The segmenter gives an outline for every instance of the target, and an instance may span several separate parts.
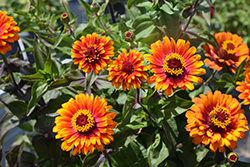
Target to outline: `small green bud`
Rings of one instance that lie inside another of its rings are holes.
[[[132,42],[133,41],[135,36],[133,32],[131,31],[126,31],[124,35],[125,41],[130,42]]]
[[[91,11],[95,13],[97,13],[99,11],[100,7],[98,3],[92,3],[91,6]]]
[[[69,18],[67,13],[64,13],[61,15],[61,19],[63,23],[68,23],[69,22]]]
[[[30,6],[29,9],[29,13],[30,13],[34,14],[35,12],[35,7],[34,6]]]

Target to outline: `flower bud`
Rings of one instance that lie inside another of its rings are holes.
[[[61,19],[63,23],[65,23],[69,22],[69,18],[67,13],[63,13],[61,16]]]
[[[227,156],[228,161],[235,163],[238,159],[238,155],[234,152],[230,152]]]
[[[92,3],[91,6],[91,11],[95,13],[97,13],[99,11],[100,7],[98,3]]]
[[[29,9],[29,13],[30,13],[34,14],[35,12],[35,7],[34,6],[30,6]]]
[[[134,39],[134,33],[131,31],[126,31],[124,35],[125,41],[130,42],[132,42]]]

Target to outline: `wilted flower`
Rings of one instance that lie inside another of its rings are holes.
[[[74,58],[73,63],[78,65],[79,70],[83,70],[84,72],[89,73],[90,73],[93,69],[96,74],[98,74],[100,70],[104,70],[108,63],[112,62],[113,61],[109,58],[113,56],[114,56],[114,52],[113,41],[109,40],[109,38],[104,36],[103,35],[100,39],[98,35],[99,34],[93,33],[92,35],[87,33],[87,37],[83,36],[79,39],[82,41],[75,41],[72,47],[71,52],[72,53],[71,58]]]
[[[156,42],[151,45],[151,50],[150,50],[153,55],[145,55],[145,58],[151,63],[150,65],[151,71],[155,74],[146,81],[150,84],[156,82],[155,87],[158,91],[160,89],[165,90],[166,97],[173,93],[173,88],[179,87],[183,90],[187,88],[193,91],[194,87],[192,82],[197,83],[203,82],[201,78],[194,75],[201,75],[206,73],[205,69],[199,68],[204,64],[200,61],[201,56],[197,54],[193,55],[197,52],[195,47],[188,48],[190,47],[190,43],[184,40],[180,39],[176,43],[172,37],[170,41],[168,37],[163,38],[164,43],[160,40]]]
[[[236,69],[246,58],[248,61],[249,57],[249,49],[246,43],[242,43],[242,38],[235,34],[231,34],[230,32],[221,32],[219,33],[215,33],[214,36],[218,44],[219,49],[217,50],[216,48],[209,44],[205,45],[202,45],[202,48],[206,51],[205,55],[208,57],[204,62],[209,65],[210,68],[214,68],[215,70],[220,71],[223,67],[224,65],[231,69],[234,74],[236,71]]]
[[[196,97],[192,100],[195,104],[190,110],[186,112],[187,121],[186,130],[190,131],[190,135],[193,139],[192,142],[197,145],[201,143],[204,145],[209,145],[209,147],[212,152],[216,152],[217,148],[221,152],[225,152],[225,146],[229,147],[232,150],[237,148],[237,143],[235,142],[239,139],[245,138],[245,133],[242,133],[249,129],[247,125],[248,123],[244,114],[244,110],[241,110],[241,106],[237,99],[231,97],[231,95],[223,94],[219,91],[215,91],[214,94],[211,92],[207,92],[207,95],[200,94],[200,98]]]
[[[140,88],[141,86],[141,81],[145,81],[146,80],[148,75],[145,71],[147,70],[147,66],[146,65],[142,65],[144,61],[144,59],[143,54],[134,50],[130,50],[128,54],[125,50],[122,50],[122,54],[120,51],[119,55],[113,63],[108,67],[109,69],[109,76],[108,80],[112,80],[112,85],[117,87],[118,89],[120,86],[122,82],[123,91],[130,90],[131,88],[131,84],[132,84],[134,88]]]
[[[111,135],[115,133],[112,129],[116,127],[117,123],[113,120],[117,113],[107,112],[113,106],[107,106],[107,102],[105,98],[101,99],[96,95],[95,99],[92,93],[91,96],[80,94],[75,96],[75,99],[71,98],[67,103],[62,104],[62,108],[57,111],[60,115],[55,120],[56,125],[53,129],[54,132],[57,132],[56,139],[62,138],[63,142],[61,146],[62,150],[69,151],[73,148],[74,149],[72,154],[75,155],[81,152],[86,155],[89,150],[92,154],[95,148],[98,150],[104,150],[103,144],[108,145],[114,139]]]
[[[8,13],[5,11],[2,12],[0,9],[0,52],[3,56],[4,55],[8,52],[6,51],[11,51],[12,49],[11,45],[8,42],[12,43],[18,40],[21,37],[17,34],[20,30],[21,29],[17,26],[14,25],[18,24],[14,21],[14,18],[6,15]]]

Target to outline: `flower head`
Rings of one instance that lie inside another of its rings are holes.
[[[116,113],[106,112],[113,107],[107,106],[107,102],[105,98],[99,99],[97,95],[94,99],[93,93],[91,96],[80,94],[75,96],[75,99],[71,98],[67,103],[62,104],[62,108],[57,111],[60,115],[55,120],[56,125],[53,129],[53,132],[57,132],[56,139],[62,138],[63,142],[61,146],[62,150],[69,151],[74,147],[73,154],[74,155],[81,152],[86,155],[89,150],[92,154],[95,148],[98,150],[104,150],[103,145],[104,144],[106,145],[113,141],[113,137],[111,135],[115,133],[112,129],[116,127],[117,123],[113,119],[116,115]]]
[[[17,26],[14,25],[18,24],[14,21],[14,18],[6,15],[8,13],[5,11],[2,12],[0,9],[0,53],[3,55],[5,55],[7,52],[12,50],[12,48],[10,44],[8,42],[12,43],[18,40],[21,37],[17,34],[20,30],[21,29]]]
[[[192,142],[197,145],[201,143],[204,145],[209,145],[209,147],[212,152],[216,152],[217,148],[221,152],[225,152],[225,146],[229,147],[231,150],[237,148],[237,144],[236,141],[241,138],[245,138],[245,133],[242,133],[248,130],[248,123],[244,114],[244,110],[241,110],[241,106],[239,102],[234,98],[230,95],[223,94],[219,91],[215,91],[214,94],[211,92],[207,92],[207,95],[200,94],[200,98],[196,97],[192,100],[195,104],[190,110],[186,112],[187,121],[186,130],[190,131],[190,135],[193,139]]]
[[[250,68],[247,68],[246,71],[243,72],[243,75],[245,79],[245,82],[241,82],[239,81],[235,83],[238,85],[240,85],[236,87],[236,90],[242,93],[238,96],[239,98],[244,100],[243,103],[245,105],[249,105],[250,103]],[[250,106],[249,107],[250,109]]]
[[[147,66],[143,65],[144,59],[143,54],[134,50],[130,50],[128,54],[125,50],[122,50],[122,54],[120,51],[119,55],[113,63],[109,65],[109,75],[108,80],[112,80],[112,85],[117,87],[118,89],[120,86],[122,82],[123,91],[130,90],[131,88],[131,83],[135,89],[141,87],[141,81],[145,81],[146,80],[148,75],[145,71],[147,70]]]
[[[164,44],[162,41],[158,41],[151,45],[151,50],[150,50],[153,55],[145,55],[146,59],[151,63],[150,65],[151,71],[155,74],[146,81],[150,84],[156,81],[155,87],[158,91],[160,89],[165,90],[165,94],[168,95],[172,94],[174,88],[179,87],[183,90],[187,88],[193,91],[194,87],[192,82],[197,83],[203,82],[201,78],[194,75],[201,75],[206,73],[205,69],[199,68],[203,65],[203,61],[199,61],[201,57],[200,55],[194,55],[196,51],[195,47],[188,48],[190,47],[190,43],[184,40],[180,39],[176,42],[171,37],[171,41],[168,37],[163,38]]]
[[[109,38],[104,36],[103,35],[100,39],[98,35],[99,34],[93,33],[92,35],[87,33],[87,37],[83,36],[79,39],[82,41],[75,41],[72,47],[71,52],[72,53],[71,58],[74,58],[73,63],[78,65],[79,70],[83,70],[84,72],[89,73],[90,73],[93,69],[96,74],[98,74],[100,70],[104,70],[108,63],[112,62],[113,61],[109,58],[113,56],[114,56],[114,52],[113,41],[109,40]]]
[[[218,44],[219,49],[217,49],[211,45],[210,44],[204,45],[202,45],[202,48],[206,51],[205,55],[208,57],[204,62],[209,65],[210,68],[214,68],[215,70],[220,71],[223,67],[224,65],[231,69],[234,74],[236,71],[236,69],[246,58],[248,61],[249,57],[249,49],[246,43],[242,43],[242,38],[235,34],[231,34],[230,32],[221,32],[219,33],[215,33],[214,36]]]

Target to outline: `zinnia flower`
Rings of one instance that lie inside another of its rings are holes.
[[[104,36],[103,35],[100,39],[98,35],[99,34],[93,33],[92,35],[87,33],[87,37],[83,36],[79,39],[82,41],[75,41],[72,47],[71,52],[72,53],[71,58],[74,58],[73,63],[78,65],[79,70],[83,70],[84,72],[89,73],[90,73],[93,69],[96,74],[98,74],[100,70],[104,70],[108,63],[112,62],[113,61],[109,58],[113,56],[114,56],[114,52],[113,41],[109,40],[109,38]]]
[[[231,34],[230,32],[222,32],[218,33],[215,33],[214,36],[218,44],[219,50],[216,49],[216,48],[209,44],[205,45],[202,45],[202,48],[206,51],[205,55],[208,57],[204,62],[209,65],[210,68],[214,68],[215,70],[220,71],[223,67],[223,65],[227,66],[234,73],[236,72],[236,68],[247,58],[248,61],[249,57],[249,49],[246,43],[242,43],[242,38],[235,34]]]
[[[143,54],[134,50],[130,50],[128,54],[125,50],[122,50],[122,54],[120,51],[119,55],[116,59],[110,66],[109,64],[109,75],[108,80],[113,80],[111,84],[117,88],[119,88],[122,82],[123,91],[130,90],[131,88],[131,83],[135,89],[141,87],[141,81],[145,81],[146,80],[148,75],[145,71],[147,70],[147,66],[141,64],[144,63],[144,59]]]
[[[237,148],[237,144],[236,141],[241,138],[245,138],[245,133],[242,133],[248,130],[248,123],[244,114],[244,110],[241,110],[241,106],[239,102],[234,98],[230,95],[223,94],[219,91],[215,91],[215,93],[209,92],[205,95],[201,94],[200,98],[196,97],[192,100],[195,104],[190,108],[192,109],[186,112],[187,121],[186,130],[190,131],[190,135],[193,139],[192,142],[197,145],[201,142],[204,146],[209,145],[209,147],[212,152],[216,152],[217,148],[221,152],[225,151],[225,145],[232,150]]]
[[[116,127],[117,123],[113,119],[116,115],[116,113],[106,112],[113,107],[111,106],[107,106],[107,102],[105,98],[99,99],[97,95],[94,99],[93,93],[91,96],[80,94],[75,96],[75,99],[72,98],[67,102],[61,105],[63,107],[56,112],[61,116],[56,117],[55,121],[56,125],[53,129],[53,132],[57,132],[56,139],[62,138],[63,142],[61,146],[62,150],[69,151],[74,147],[73,154],[74,155],[81,152],[86,155],[89,150],[92,154],[95,148],[98,150],[104,150],[102,143],[106,145],[113,141],[113,137],[111,135],[115,133],[112,129]]]
[[[176,43],[172,37],[170,41],[168,37],[163,38],[164,43],[160,40],[156,42],[151,45],[151,50],[150,50],[153,55],[145,55],[145,58],[151,63],[149,66],[154,75],[148,79],[147,83],[151,84],[156,81],[155,87],[158,91],[160,89],[165,90],[166,97],[173,93],[173,88],[179,87],[183,90],[187,88],[193,91],[194,87],[192,82],[197,83],[203,82],[201,78],[194,75],[201,75],[206,73],[205,69],[199,68],[203,65],[203,61],[199,61],[201,57],[200,55],[193,55],[197,52],[195,47],[188,48],[190,47],[190,43],[184,40],[180,39]]]
[[[242,93],[238,96],[239,98],[244,100],[243,103],[245,105],[249,105],[250,103],[250,68],[247,68],[246,71],[243,72],[243,75],[245,79],[245,82],[241,82],[239,81],[235,83],[240,86],[236,87],[236,90]],[[249,107],[250,109],[250,106]]]
[[[3,55],[5,55],[7,52],[12,50],[12,48],[10,44],[7,42],[13,43],[19,39],[21,37],[16,33],[20,31],[20,28],[18,26],[14,26],[17,24],[14,20],[14,18],[6,15],[8,13],[5,11],[2,12],[0,9],[0,53]]]

